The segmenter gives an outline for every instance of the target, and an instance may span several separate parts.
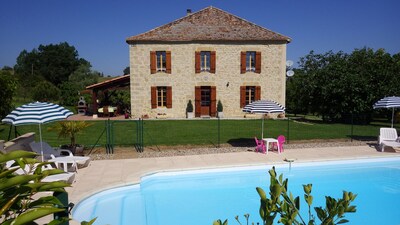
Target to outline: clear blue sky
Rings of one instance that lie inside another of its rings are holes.
[[[129,0],[5,0],[0,2],[0,67],[7,66],[14,66],[17,57],[23,49],[30,51],[42,44],[56,44],[62,42],[67,42],[78,50],[79,56],[91,62],[93,69],[108,75],[121,75],[125,67],[129,66],[129,53],[128,46],[125,41],[127,37],[139,34],[182,17],[186,15],[186,9],[191,9],[195,12],[211,5],[226,11],[269,29],[288,36],[292,38],[292,42],[288,45],[287,58],[297,62],[299,58],[306,55],[312,50],[318,53],[324,53],[330,50],[337,51],[351,52],[356,48],[370,47],[376,49],[383,48],[391,54],[400,53],[400,0],[394,0],[279,0]]]

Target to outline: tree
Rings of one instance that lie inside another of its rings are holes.
[[[312,51],[306,56],[300,59],[299,67],[296,71],[296,75],[288,80],[288,110],[293,109],[293,113],[311,113],[319,115],[326,121],[336,121],[349,122],[352,114],[358,115],[357,122],[369,123],[373,111],[372,106],[376,101],[385,96],[396,95],[400,95],[400,89],[396,88],[400,86],[400,63],[398,55],[391,56],[382,49],[375,51],[369,48],[355,49],[350,55],[342,52],[334,53],[332,51],[322,54],[316,54]]]
[[[12,103],[12,99],[14,95],[15,91],[17,87],[17,81],[14,77],[11,71],[7,70],[0,70],[0,103],[1,101],[0,108],[0,118],[4,118],[7,114],[11,112],[14,107],[13,107]]]
[[[130,74],[130,67],[126,67],[123,71],[123,74],[126,75]]]
[[[91,70],[89,64],[81,64],[69,77],[68,81],[64,82],[60,85],[61,95],[61,104],[71,106],[76,105],[79,99],[79,92],[83,90],[88,86],[92,84],[97,83],[100,73]]]
[[[33,100],[38,101],[46,102],[49,101],[58,101],[60,96],[60,90],[55,86],[51,83],[47,81],[41,81],[43,82],[39,82],[35,87],[32,92],[32,96]]]
[[[90,65],[90,63],[84,59],[78,57],[78,53],[74,46],[70,46],[66,41],[62,43],[58,44],[41,45],[36,49],[34,49],[30,52],[23,50],[17,58],[17,63],[14,68],[16,73],[23,79],[28,79],[33,76],[37,75],[41,76],[48,81],[57,86],[60,86],[62,82],[67,81],[71,73],[73,73],[80,65],[85,64]]]

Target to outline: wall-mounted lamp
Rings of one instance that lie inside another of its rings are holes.
[[[226,87],[229,87],[229,82],[227,82]]]

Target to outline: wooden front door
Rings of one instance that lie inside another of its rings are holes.
[[[195,88],[195,115],[196,117],[207,116],[215,117],[216,115],[216,88],[213,86],[198,86],[196,87]]]
[[[201,116],[210,116],[210,112],[211,112],[210,108],[211,104],[211,88],[206,86],[207,87],[203,86],[201,88],[201,98],[200,102],[201,108]]]

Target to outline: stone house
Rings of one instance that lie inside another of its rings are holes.
[[[291,40],[290,38],[257,25],[217,8],[211,6],[194,13],[188,10],[187,15],[172,22],[138,35],[127,38],[126,41],[129,45],[130,57],[130,67],[131,113],[134,118],[141,117],[158,118],[156,117],[181,118],[186,117],[186,108],[189,100],[193,101],[195,117],[215,117],[218,99],[223,103],[225,117],[243,117],[242,108],[250,102],[261,99],[273,100],[285,106],[285,98],[286,46]]]

